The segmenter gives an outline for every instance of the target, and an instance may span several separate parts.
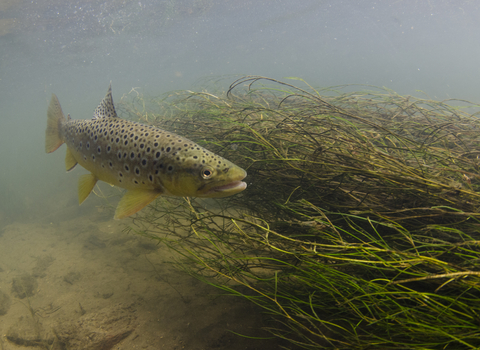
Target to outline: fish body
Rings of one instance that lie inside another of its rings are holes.
[[[127,191],[118,204],[115,214],[116,219],[124,218],[140,210],[160,195],[172,196],[205,197],[209,198],[230,196],[245,189],[247,184],[241,181],[247,174],[242,168],[181,136],[155,127],[122,119],[116,115],[110,86],[107,94],[95,111],[92,120],[74,120],[64,116],[58,99],[53,93],[48,110],[45,148],[47,153],[53,152],[64,143],[68,146],[65,160],[67,172],[79,164],[90,172],[80,178],[78,188],[79,200],[80,204],[88,197],[98,180],[126,189]]]

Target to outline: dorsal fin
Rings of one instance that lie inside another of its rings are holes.
[[[110,84],[107,93],[104,98],[96,109],[95,108],[94,114],[92,119],[107,118],[117,118],[117,116],[113,102],[111,86],[111,82]]]

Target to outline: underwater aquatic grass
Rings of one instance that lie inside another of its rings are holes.
[[[191,274],[233,295],[249,299],[272,315],[268,331],[302,348],[359,349],[472,349],[480,347],[480,292],[479,181],[478,177],[480,129],[476,115],[466,112],[477,107],[461,101],[463,109],[447,103],[399,95],[387,89],[345,92],[349,86],[316,90],[260,77],[246,77],[233,83],[227,94],[181,91],[145,104],[143,99],[123,101],[124,109],[143,120],[193,139],[247,169],[249,188],[241,194],[221,201],[222,208],[213,208],[203,201],[160,199],[133,222],[129,229],[163,242],[179,254],[178,265]]]
[[[249,215],[230,216],[203,208],[200,204],[191,201],[183,203],[160,201],[140,221],[136,220],[138,231],[151,232],[153,237],[161,240],[183,257],[178,263],[186,271],[230,294],[244,297],[264,308],[279,324],[270,327],[272,333],[307,348],[400,348],[436,348],[451,343],[458,349],[463,342],[473,348],[479,345],[478,313],[480,308],[479,289],[479,273],[468,273],[468,268],[449,263],[440,252],[445,247],[457,256],[468,259],[472,256],[472,246],[479,243],[467,241],[454,247],[444,242],[439,242],[432,247],[420,239],[411,240],[409,233],[398,235],[413,248],[408,251],[399,250],[380,238],[375,239],[367,232],[358,230],[352,222],[353,230],[347,230],[316,218],[321,232],[327,233],[323,242],[314,242],[308,237],[314,233],[302,235],[304,239],[293,239],[288,235],[272,230],[267,223]],[[169,214],[169,224],[158,220],[156,225],[147,217],[158,218],[158,212],[168,212],[170,206],[175,210]],[[326,217],[342,216],[346,221],[359,219],[343,214],[323,212]],[[299,233],[304,230],[300,221],[291,231]],[[348,241],[335,232],[348,233]],[[191,221],[183,222],[188,213]]]

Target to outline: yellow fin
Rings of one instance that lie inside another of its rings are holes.
[[[60,125],[66,120],[62,111],[60,104],[56,95],[52,94],[51,102],[50,102],[47,113],[47,126],[45,134],[45,147],[46,153],[50,153],[54,151],[65,142],[61,139],[60,130]]]
[[[163,192],[156,190],[129,190],[122,198],[117,206],[114,218],[117,219],[121,219],[129,216],[137,212],[143,208],[151,202]]]
[[[86,174],[81,176],[79,180],[78,186],[78,190],[79,204],[82,204],[83,202],[89,195],[93,189],[95,185],[98,180],[91,172],[90,174]]]
[[[70,148],[67,147],[66,155],[65,160],[66,170],[67,172],[73,170],[73,169],[77,164],[78,163],[76,159],[74,157],[70,149]]]

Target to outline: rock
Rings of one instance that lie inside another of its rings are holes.
[[[71,322],[67,321],[60,323],[54,330],[58,340],[66,349],[109,350],[132,333],[136,326],[135,309],[131,306],[118,305],[93,314],[88,313],[84,315],[76,322]]]
[[[72,285],[76,282],[81,278],[81,274],[77,272],[72,271],[68,273],[63,278],[65,282]]]
[[[91,250],[98,248],[102,249],[106,247],[106,245],[104,241],[94,234],[91,234],[86,241],[84,247],[88,249],[93,249]]]
[[[3,315],[5,315],[8,311],[11,305],[11,300],[9,296],[5,293],[0,290],[0,316]]]
[[[56,259],[49,255],[48,256],[38,257],[36,258],[36,262],[35,266],[32,271],[32,275],[35,277],[42,278],[46,276],[45,272],[48,268],[55,260]]]
[[[36,290],[38,286],[36,279],[32,276],[28,274],[23,275],[12,279],[12,291],[18,298],[23,299],[26,297],[30,297],[34,295]]]
[[[4,337],[10,342],[20,346],[31,347],[40,347],[47,348],[47,346],[52,344],[54,340],[53,334],[48,334],[44,329],[41,323],[31,317],[23,317],[22,315],[16,323],[9,328]]]

